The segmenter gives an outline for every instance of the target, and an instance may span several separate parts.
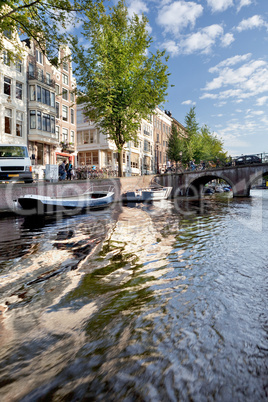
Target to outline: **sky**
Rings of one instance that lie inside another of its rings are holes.
[[[165,49],[169,57],[168,64],[170,76],[167,101],[163,108],[170,111],[179,122],[184,124],[186,115],[191,107],[195,106],[196,117],[200,127],[206,124],[214,134],[222,140],[224,149],[232,156],[244,154],[268,153],[268,9],[268,0],[201,0],[183,1],[161,0],[126,0],[130,15],[144,13],[148,19],[148,32],[153,39],[152,52]]]

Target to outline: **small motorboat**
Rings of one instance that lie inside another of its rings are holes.
[[[102,209],[109,206],[114,200],[114,191],[109,190],[107,191],[94,190],[88,191],[78,196],[56,197],[52,197],[40,195],[35,195],[31,194],[22,196],[18,198],[18,203],[24,212],[25,215],[38,214],[36,215],[50,214],[58,212],[78,213],[82,210]]]
[[[164,200],[168,198],[171,193],[172,189],[172,187],[163,187],[159,185],[154,187],[154,186],[146,188],[137,189],[133,191],[128,191],[122,194],[122,201],[127,202],[147,202]]]

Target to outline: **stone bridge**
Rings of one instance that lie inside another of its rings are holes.
[[[268,163],[260,163],[260,164],[236,166],[233,166],[221,168],[215,168],[198,171],[187,171],[183,173],[160,175],[158,180],[160,184],[167,186],[168,185],[173,187],[172,196],[176,197],[179,196],[194,196],[201,197],[203,188],[209,181],[216,179],[224,179],[232,188],[234,197],[249,197],[251,186],[257,184],[257,180],[268,174]]]

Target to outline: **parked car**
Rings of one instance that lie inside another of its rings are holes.
[[[256,155],[245,155],[240,157],[236,159],[235,160],[235,165],[243,165],[256,163],[260,163],[262,162],[261,158],[260,158]]]
[[[213,188],[209,187],[205,187],[203,190],[203,193],[206,195],[211,195],[215,193],[213,192],[215,192]]]

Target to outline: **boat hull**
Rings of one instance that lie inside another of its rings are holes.
[[[143,189],[139,189],[134,191],[129,191],[122,194],[122,200],[126,202],[150,202],[164,200],[168,198],[172,190],[172,187],[164,187],[160,189],[158,188],[154,189],[154,188]]]
[[[18,199],[18,203],[21,208],[21,213],[23,210],[23,214],[31,215],[31,214],[35,215],[52,214],[59,212],[64,213],[78,213],[85,210],[103,209],[111,205],[114,200],[114,193],[110,192],[106,193],[100,192],[95,192],[93,193],[84,194],[79,197],[66,197],[58,198],[48,197],[36,195],[26,195]]]

